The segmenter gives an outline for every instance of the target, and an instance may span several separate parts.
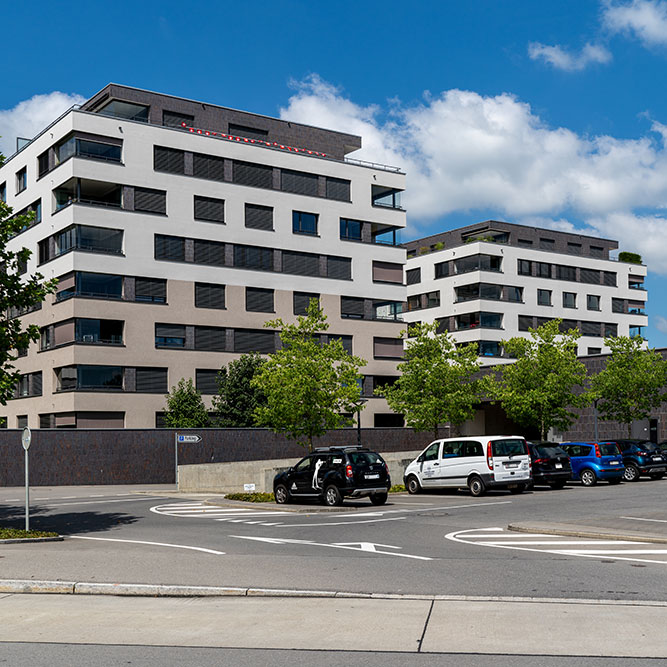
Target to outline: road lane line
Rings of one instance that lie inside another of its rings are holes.
[[[346,521],[340,522],[318,523],[303,523],[301,524],[285,523],[280,527],[286,528],[297,527],[311,527],[334,526],[357,524],[361,524],[390,521],[403,520],[408,517],[391,517],[389,518],[385,518],[371,519],[359,521]]]
[[[598,544],[602,545],[609,544],[648,544],[643,542],[616,540],[596,540],[598,539],[589,540],[579,539],[575,541],[571,540],[559,540],[558,539],[551,541],[533,541],[529,540],[525,541],[512,541],[494,542],[492,541],[485,543],[476,542],[476,544],[486,544],[489,546],[493,546],[497,544],[510,545],[525,545],[529,546],[552,545],[556,546],[561,545],[577,545]]]
[[[628,519],[640,521],[653,522],[667,523],[667,520],[644,518],[635,517],[623,516],[619,517],[623,519]]]
[[[225,552],[218,551],[201,547],[164,543],[153,542],[149,541],[131,540],[115,538],[105,538],[73,535],[68,537],[71,539],[77,539],[101,541],[127,543],[140,544],[176,548],[199,551],[216,555],[225,555]]]
[[[114,503],[123,503],[145,501],[154,501],[160,499],[159,497],[153,498],[149,497],[143,498],[138,498],[132,498],[98,501],[100,500],[63,503],[53,503],[49,504],[49,507],[61,507],[79,505],[96,504],[94,505]]]

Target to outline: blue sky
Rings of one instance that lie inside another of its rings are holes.
[[[403,166],[408,174],[407,207],[410,227],[404,239],[490,218],[582,231],[620,240],[622,249],[640,251],[649,267],[649,343],[667,348],[667,147],[667,90],[663,84],[667,58],[667,0],[560,0],[556,1],[490,0],[418,2],[340,0],[330,3],[297,0],[202,3],[120,2],[11,3],[3,9],[3,80],[0,93],[0,148],[11,154],[15,135],[31,136],[72,103],[89,96],[111,81],[362,134],[365,143],[360,157]]]

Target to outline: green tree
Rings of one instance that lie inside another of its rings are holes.
[[[436,439],[440,425],[446,422],[457,425],[474,416],[475,406],[479,401],[482,387],[480,380],[473,377],[480,367],[476,344],[457,347],[449,333],[437,333],[437,323],[410,325],[410,337],[406,340],[405,361],[397,365],[401,374],[394,384],[377,389],[375,394],[384,395],[393,411],[404,415],[407,424],[418,431],[432,431]],[[402,331],[402,337],[408,332]]]
[[[645,349],[643,339],[639,336],[631,337],[622,336],[605,339],[605,344],[612,350],[605,368],[591,378],[590,385],[590,396],[599,411],[601,420],[616,421],[627,425],[629,438],[631,435],[631,426],[633,421],[648,418],[652,410],[658,408],[666,398],[665,386],[667,382],[667,361],[653,349]]]
[[[13,215],[13,209],[0,200],[0,279],[0,312],[2,316],[0,323],[0,404],[4,405],[12,397],[15,386],[20,376],[13,363],[18,357],[18,350],[27,349],[30,343],[38,341],[40,336],[39,329],[36,325],[23,325],[19,315],[29,312],[39,305],[45,299],[46,295],[55,291],[57,279],[44,281],[44,276],[38,272],[28,277],[25,273],[26,264],[32,253],[29,249],[10,250],[6,247],[10,240],[34,222],[34,212],[21,215]],[[0,155],[0,166],[5,157]]]
[[[263,392],[267,400],[265,405],[258,406],[255,412],[259,424],[292,438],[312,452],[313,437],[321,436],[329,430],[352,424],[353,420],[343,414],[357,411],[361,392],[361,377],[358,369],[367,363],[362,359],[351,355],[344,349],[341,339],[331,339],[325,344],[320,343],[318,334],[327,330],[329,325],[316,299],[312,299],[306,316],[299,316],[295,324],[287,324],[281,319],[266,322],[265,326],[280,330],[281,349],[269,355],[268,359],[250,383]]]
[[[207,410],[201,397],[201,393],[196,389],[191,378],[181,378],[176,386],[172,387],[171,392],[166,395],[167,407],[165,414],[165,424],[171,428],[200,428],[209,426],[209,418]]]
[[[529,329],[530,338],[516,337],[502,342],[504,351],[517,361],[501,366],[490,379],[489,390],[492,398],[500,402],[508,417],[522,426],[539,428],[541,437],[544,441],[551,426],[565,431],[577,417],[569,408],[585,406],[589,401],[588,395],[582,392],[578,393],[574,389],[583,385],[586,378],[586,368],[577,358],[577,341],[580,336],[578,330],[573,329],[563,333],[559,331],[561,320],[557,319],[548,322],[536,329]]]
[[[212,398],[213,409],[216,413],[216,425],[220,427],[252,427],[257,425],[255,413],[257,408],[266,404],[266,397],[260,388],[251,384],[252,380],[266,362],[258,353],[242,355],[239,359],[233,360],[227,366],[222,367],[217,377],[218,393]]]

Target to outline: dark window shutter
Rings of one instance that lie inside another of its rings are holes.
[[[257,330],[236,329],[234,333],[234,352],[243,353],[257,352],[265,354],[275,352],[275,335],[273,331]]]
[[[328,339],[331,343],[332,340],[338,339],[342,342],[343,347],[350,355],[353,354],[352,349],[352,341],[353,337],[350,335],[341,335],[329,334]]]
[[[577,322],[574,320],[569,320],[565,319],[560,322],[559,327],[559,332],[564,333],[572,329],[577,329]]]
[[[219,370],[196,369],[195,374],[195,381],[196,389],[205,395],[214,395],[218,393],[217,377]]]
[[[581,331],[583,335],[592,336],[601,336],[601,323],[597,322],[582,321]]]
[[[609,286],[617,286],[617,276],[616,272],[611,272],[605,271],[603,275],[604,277],[604,285]]]
[[[612,298],[612,313],[625,313],[624,299]]]
[[[246,291],[246,311],[253,312],[274,312],[274,290],[270,289],[252,288],[247,286]]]
[[[236,267],[264,271],[273,271],[273,249],[255,246],[234,245],[234,266]]]
[[[268,131],[263,129],[255,128],[229,123],[228,128],[228,134],[248,138],[264,140],[268,137]]]
[[[135,211],[147,212],[166,215],[166,192],[164,191],[136,187],[134,193],[134,207]]]
[[[532,316],[524,316],[518,315],[518,327],[519,331],[528,331],[529,328],[533,328],[534,325]]]
[[[350,201],[350,181],[342,179],[327,177],[326,180],[326,198],[341,201]]]
[[[136,368],[136,392],[141,393],[156,393],[165,394],[169,391],[168,384],[167,368]]]
[[[186,114],[164,110],[163,113],[163,125],[169,127],[175,127],[182,128],[183,123],[191,127],[194,123],[194,116]]]
[[[156,337],[171,338],[185,338],[185,325],[173,324],[158,324],[155,325],[155,333]]]
[[[162,279],[142,278],[135,278],[135,301],[149,301],[161,303],[166,302],[166,280]]]
[[[561,280],[576,281],[576,268],[568,266],[561,265],[557,265],[557,278]]]
[[[409,285],[417,284],[421,282],[421,268],[410,269],[410,270],[406,271],[406,284]]]
[[[154,170],[174,174],[185,174],[185,166],[184,151],[160,146],[154,146]]]
[[[584,283],[593,284],[600,284],[601,273],[599,270],[585,269],[581,268],[580,271],[580,282]]]
[[[273,185],[273,168],[267,166],[244,162],[233,161],[233,175],[232,179],[234,183],[254,187],[272,189]]]
[[[618,325],[614,323],[604,323],[604,337],[616,337],[617,335]]]
[[[42,396],[42,372],[40,371],[31,374],[31,382],[30,395],[35,396]]]
[[[265,206],[250,204],[245,204],[245,226],[248,228],[272,231],[273,229],[273,208]]]
[[[225,309],[225,286],[221,285],[200,283],[195,283],[195,307],[202,308]]]
[[[293,193],[302,195],[317,196],[318,192],[318,175],[288,170],[282,170],[281,175],[281,190],[285,192]]]
[[[319,255],[308,253],[303,253],[292,251],[283,251],[283,272],[303,276],[320,277],[319,259]]]
[[[224,200],[220,199],[197,196],[194,196],[194,218],[197,220],[201,220],[220,223],[224,223]]]
[[[178,261],[185,261],[185,239],[182,237],[162,235],[155,235],[155,259],[159,260]]]
[[[379,358],[394,358],[398,359],[403,357],[403,340],[395,338],[385,338],[373,337],[373,349],[374,357]]]
[[[320,295],[315,293],[294,292],[293,299],[293,309],[295,315],[306,315],[311,300],[315,299],[319,300]]]
[[[364,316],[364,298],[349,297],[341,296],[341,317],[347,318],[362,319]]]
[[[351,279],[351,259],[341,257],[329,256],[327,260],[327,277],[335,279],[347,280]]]
[[[195,342],[194,346],[196,350],[219,351],[226,351],[226,329],[219,327],[211,327],[197,326],[195,329]]]
[[[217,266],[225,266],[225,244],[221,242],[211,241],[199,239],[194,239],[194,263],[199,264]]]
[[[193,156],[193,173],[195,177],[222,182],[224,180],[224,158],[220,157],[195,153]]]
[[[436,264],[435,265],[435,279],[437,279],[449,276],[450,272],[450,262],[441,262]]]

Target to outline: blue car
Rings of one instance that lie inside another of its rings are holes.
[[[623,479],[625,470],[621,453],[615,443],[567,442],[560,445],[563,450],[569,455],[572,468],[572,479],[579,479],[584,486],[593,486],[600,480],[607,481],[611,484],[619,484]]]

